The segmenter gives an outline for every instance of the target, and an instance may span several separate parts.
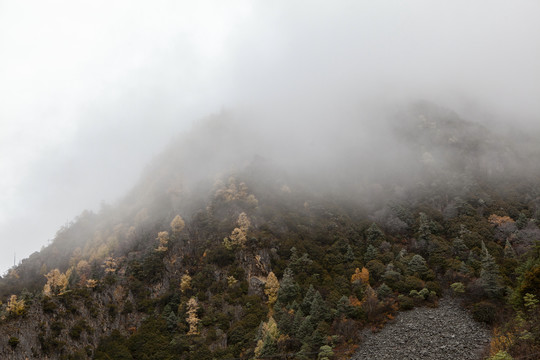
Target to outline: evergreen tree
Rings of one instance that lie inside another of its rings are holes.
[[[481,285],[486,294],[490,297],[497,297],[500,293],[501,288],[499,284],[498,275],[499,272],[498,267],[493,257],[489,253],[486,248],[482,259],[480,277]],[[485,245],[482,247],[485,248]]]
[[[305,314],[309,314],[311,307],[316,291],[313,286],[311,283],[306,293],[300,306],[300,307]]]
[[[171,332],[175,330],[178,322],[178,318],[174,312],[175,311],[170,311],[167,317],[166,316],[167,329]]]
[[[276,354],[278,349],[277,346],[277,341],[279,337],[280,333],[276,321],[271,316],[267,323],[262,324],[259,330],[259,337],[256,348],[254,350],[256,358],[272,356]]]
[[[370,262],[368,261],[374,260],[376,259],[378,255],[378,251],[372,244],[368,245],[366,252],[364,255],[364,259],[365,263]]]
[[[384,239],[384,234],[378,226],[374,223],[372,223],[370,227],[366,230],[366,240],[368,245],[378,246]]]
[[[520,214],[517,221],[516,222],[516,227],[520,230],[526,227],[528,223],[528,220],[525,214],[524,213],[520,213]]]
[[[420,277],[424,276],[427,272],[428,269],[426,263],[425,259],[420,255],[417,254],[413,256],[409,262],[408,267],[409,272],[414,275],[414,274],[418,274]]]
[[[345,261],[349,264],[354,261],[355,258],[354,253],[350,244],[349,245],[348,243],[346,252],[344,256]]]
[[[418,239],[421,240],[426,241],[426,242],[430,240],[432,226],[431,222],[428,217],[425,213],[421,212],[419,215],[419,220]]]
[[[310,310],[311,321],[315,324],[319,323],[320,321],[325,320],[327,316],[328,310],[324,301],[319,291],[316,291],[313,298],[311,305]]]
[[[296,332],[296,337],[302,341],[306,341],[312,334],[314,329],[314,326],[310,316],[308,314],[303,320],[298,328]]]
[[[460,259],[461,260],[465,260],[467,256],[469,250],[465,243],[461,237],[454,239],[452,246],[453,255]]]
[[[286,268],[280,285],[277,294],[277,299],[283,304],[287,304],[292,301],[297,297],[298,293],[298,286],[294,279],[293,273],[290,268]]]
[[[339,315],[348,317],[351,311],[351,304],[349,299],[347,296],[343,295],[339,300],[337,304],[337,311]]]
[[[331,359],[334,355],[334,353],[329,345],[324,345],[319,348],[319,351],[317,359],[318,360],[327,360]]]
[[[386,298],[391,295],[392,291],[389,286],[384,283],[377,289],[377,294],[379,298],[380,299],[382,300]]]
[[[504,256],[508,258],[515,258],[516,256],[515,250],[513,248],[508,238],[506,241],[506,243],[504,249]]]
[[[296,334],[302,323],[304,319],[304,314],[301,309],[295,313],[292,327],[291,332],[291,333]]]

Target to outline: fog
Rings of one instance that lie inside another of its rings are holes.
[[[0,269],[6,271],[13,263],[14,252],[19,260],[47,244],[61,226],[86,209],[99,210],[101,202],[113,203],[138,182],[141,171],[178,133],[189,135],[208,114],[231,114],[253,138],[250,142],[235,140],[232,130],[230,144],[206,142],[210,153],[220,154],[229,145],[249,158],[255,153],[280,162],[286,167],[317,171],[314,167],[337,161],[347,164],[350,158],[368,158],[375,153],[385,166],[406,167],[387,134],[389,117],[416,100],[426,100],[454,110],[461,117],[504,129],[522,128],[534,135],[540,123],[540,4],[536,1],[375,1],[283,1],[261,2],[239,1],[114,1],[75,2],[71,1],[0,1],[0,179]]]

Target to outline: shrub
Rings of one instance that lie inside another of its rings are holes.
[[[474,319],[480,322],[485,322],[483,323],[491,324],[495,321],[496,317],[497,307],[493,304],[487,301],[481,301],[481,302],[474,304],[472,310],[472,314]]]
[[[413,308],[414,308],[414,301],[410,297],[402,295],[399,295],[398,297],[398,301],[400,309],[401,310],[409,310]]]
[[[488,360],[513,360],[513,357],[505,351],[499,351],[494,355],[488,358]]]
[[[465,288],[463,283],[461,282],[457,282],[450,285],[450,286],[453,292],[453,293],[457,295],[462,294],[465,292]]]
[[[11,336],[8,341],[8,343],[13,349],[16,348],[20,341],[17,337]]]
[[[57,306],[56,304],[50,297],[46,296],[45,296],[42,301],[42,307],[44,312],[47,313],[52,313],[56,310]]]

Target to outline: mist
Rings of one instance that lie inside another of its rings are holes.
[[[11,267],[15,251],[19,260],[47,244],[58,229],[86,209],[99,210],[101,202],[114,203],[139,182],[141,171],[172,142],[193,143],[193,151],[207,149],[204,157],[185,166],[193,182],[216,172],[226,173],[249,163],[258,155],[306,178],[318,178],[326,184],[348,177],[351,183],[391,170],[400,177],[415,170],[410,161],[418,153],[405,151],[395,134],[395,127],[410,104],[422,100],[453,110],[457,117],[476,122],[501,134],[515,131],[519,139],[525,130],[530,136],[526,144],[536,141],[540,122],[540,23],[540,4],[535,1],[491,1],[438,3],[428,1],[340,2],[290,2],[254,3],[246,1],[218,2],[126,1],[79,4],[63,0],[49,3],[0,1],[0,93],[5,102],[0,111],[0,210],[1,270]],[[206,139],[196,138],[209,132],[217,135]],[[184,158],[190,158],[190,148],[186,144]],[[200,128],[217,126],[214,131]]]

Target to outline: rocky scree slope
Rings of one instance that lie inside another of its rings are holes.
[[[357,352],[351,360],[416,359],[436,360],[455,359],[472,360],[481,359],[485,349],[489,344],[491,336],[489,330],[483,325],[475,321],[454,299],[445,298],[440,301],[438,308],[423,307],[400,313],[393,322],[388,324],[378,333],[364,332],[363,339]]]

